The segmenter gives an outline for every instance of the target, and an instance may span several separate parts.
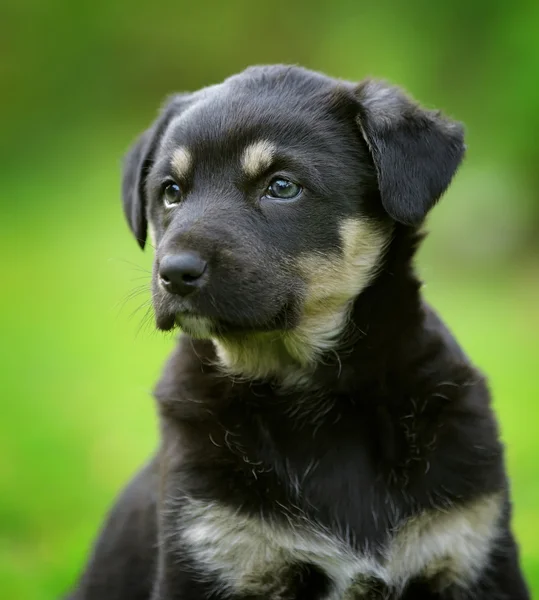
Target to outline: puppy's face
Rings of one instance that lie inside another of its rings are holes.
[[[154,247],[153,298],[158,328],[168,330],[177,325],[192,336],[228,339],[248,333],[308,331],[325,327],[333,336],[344,322],[348,305],[372,279],[395,221],[417,225],[447,186],[463,154],[461,127],[420,109],[395,88],[371,82],[356,86],[297,68],[259,66],[198,93],[174,97],[152,128],[144,134],[128,155],[124,177],[124,207],[133,232],[143,246],[148,222]]]
[[[240,79],[210,90],[172,118],[161,138],[146,182],[148,215],[156,249],[153,291],[158,328],[168,329],[177,324],[193,336],[222,336],[243,330],[256,331],[286,330],[297,326],[303,314],[320,304],[341,306],[357,293],[370,274],[386,235],[384,227],[368,217],[364,198],[374,179],[359,129],[354,124],[353,104],[326,82],[308,95],[296,84],[275,88],[261,85],[252,90]]]

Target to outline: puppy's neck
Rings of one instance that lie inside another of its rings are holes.
[[[299,326],[289,331],[257,333],[245,333],[237,337],[213,340],[218,360],[218,368],[235,380],[269,380],[283,388],[298,388],[315,387],[329,383],[328,378],[332,380],[332,386],[340,378],[343,367],[349,366],[355,371],[359,362],[364,367],[374,362],[401,336],[404,330],[409,331],[420,321],[421,305],[419,290],[420,285],[413,270],[412,259],[421,237],[414,229],[398,227],[377,269],[373,270],[371,279],[355,298],[332,306],[332,310],[309,311],[301,320]]]
[[[319,316],[311,315],[302,319],[300,326],[290,331],[257,333],[247,333],[233,339],[229,338],[214,341],[220,369],[235,379],[250,380],[271,380],[285,388],[307,386],[311,380],[319,362],[326,353],[332,353],[343,333],[351,310],[351,304],[345,303],[339,310]]]

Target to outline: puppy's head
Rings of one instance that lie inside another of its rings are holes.
[[[123,185],[124,210],[133,233],[143,248],[148,228],[155,248],[153,295],[157,326],[165,331],[177,325],[194,337],[210,337],[225,342],[249,335],[291,336],[313,346],[306,354],[324,349],[343,327],[348,306],[373,277],[396,222],[417,226],[447,187],[465,151],[461,126],[420,108],[396,88],[370,80],[356,86],[295,67],[254,67],[219,84],[194,93],[174,96],[153,126],[138,139],[126,158]]]

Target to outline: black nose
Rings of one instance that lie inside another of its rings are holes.
[[[189,252],[184,252],[179,254],[167,255],[160,261],[159,272],[160,282],[164,289],[173,294],[185,296],[200,288],[203,283],[202,275],[205,273],[207,264],[198,254]]]

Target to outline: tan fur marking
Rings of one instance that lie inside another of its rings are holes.
[[[274,144],[266,140],[261,140],[246,147],[242,157],[242,167],[245,173],[251,177],[255,177],[270,166],[275,154],[276,148]]]
[[[174,150],[171,161],[172,167],[175,172],[176,176],[180,179],[186,177],[192,165],[192,157],[190,153],[187,149],[183,147],[179,147]]]
[[[368,221],[357,219],[347,219],[341,224],[340,235],[342,242],[342,254],[331,254],[311,253],[302,255],[298,262],[299,269],[309,285],[306,301],[306,311],[313,310],[317,311],[321,307],[330,310],[334,305],[341,306],[345,302],[354,298],[366,287],[374,275],[382,250],[388,240],[388,234]]]
[[[182,315],[179,325],[182,330],[193,338],[208,339],[211,335],[211,321],[203,317],[191,315]]]
[[[387,559],[392,565],[393,579],[404,581],[410,572],[431,576],[441,574],[441,585],[452,583],[463,585],[474,580],[485,566],[488,559],[488,554],[499,533],[499,525],[503,504],[502,494],[494,494],[479,499],[465,506],[455,506],[444,513],[438,512],[429,512],[410,521],[399,531],[387,555]]]
[[[295,517],[285,514],[288,525],[241,515],[230,508],[214,503],[204,503],[198,500],[190,500],[185,510],[183,537],[187,539],[197,561],[207,572],[218,576],[223,589],[232,592],[256,593],[271,592],[265,598],[281,598],[277,593],[279,577],[291,563],[306,561],[315,564],[330,576],[335,583],[326,600],[352,599],[368,590],[369,578],[379,579],[392,589],[402,591],[410,579],[423,575],[430,577],[438,576],[446,584],[455,583],[464,587],[478,576],[487,563],[489,553],[499,533],[499,522],[504,498],[498,493],[465,505],[452,507],[446,511],[431,511],[409,520],[390,539],[381,558],[370,552],[357,553],[345,537],[328,531],[302,514]],[[269,587],[265,587],[269,581],[273,582]]]
[[[308,362],[309,353],[304,345],[301,337],[297,337],[295,331],[286,332],[247,333],[239,339],[225,339],[214,340],[220,368],[236,379],[268,378],[276,377],[285,388],[300,385],[308,380],[312,369]]]

